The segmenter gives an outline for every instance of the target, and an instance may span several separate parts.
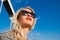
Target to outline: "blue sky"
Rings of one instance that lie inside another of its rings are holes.
[[[27,6],[29,6],[34,9],[34,10],[37,15],[37,21],[35,27],[28,35],[29,40],[60,40],[60,0],[11,0],[13,7],[15,11],[16,12],[19,8]],[[10,24],[11,23],[8,15],[6,10],[4,6],[2,6],[2,9],[0,13],[0,32],[2,32],[8,30],[9,30]]]

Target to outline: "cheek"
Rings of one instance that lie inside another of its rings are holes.
[[[34,24],[34,18],[32,21],[32,24]]]
[[[20,17],[19,19],[21,20],[18,20],[22,23],[25,23],[26,20],[24,19],[27,17]]]
[[[20,17],[19,20],[20,24],[26,24],[33,25],[34,23],[34,19],[32,17],[32,21],[30,21],[26,20],[26,16],[22,16],[24,17]]]

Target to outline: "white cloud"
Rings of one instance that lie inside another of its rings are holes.
[[[23,1],[21,0],[14,0],[19,3]]]
[[[15,0],[15,1],[20,3],[21,2],[26,1],[24,2],[28,3],[28,0]]]
[[[30,38],[29,40],[31,40]]]
[[[41,34],[38,32],[33,32],[35,33],[31,33],[30,36],[37,36]]]
[[[36,33],[36,35],[40,35],[40,33]]]
[[[31,33],[29,36],[29,40],[39,40],[40,38],[40,33],[38,32],[33,32],[35,33]]]

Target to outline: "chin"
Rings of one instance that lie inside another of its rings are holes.
[[[23,24],[31,26],[33,25],[33,21],[24,21]]]
[[[32,23],[25,23],[28,25],[32,26]]]

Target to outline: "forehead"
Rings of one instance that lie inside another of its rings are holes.
[[[29,9],[25,9],[27,8],[21,10],[25,10],[29,12],[33,12]]]

